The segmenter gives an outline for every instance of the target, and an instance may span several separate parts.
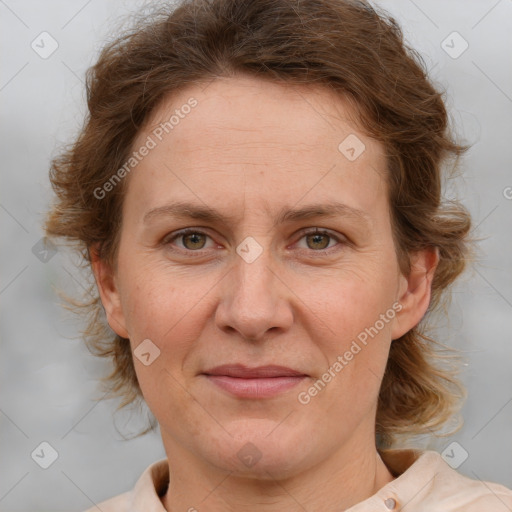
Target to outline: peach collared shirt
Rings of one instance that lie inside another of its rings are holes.
[[[512,512],[512,490],[498,484],[471,479],[462,475],[450,467],[436,451],[398,450],[379,450],[382,460],[396,478],[367,499],[349,508],[346,512]],[[150,465],[142,474],[132,490],[105,501],[85,512],[162,512],[166,512],[159,497],[166,492],[169,478],[168,463],[166,458]]]

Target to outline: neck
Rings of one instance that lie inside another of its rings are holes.
[[[357,445],[353,450],[340,449],[318,465],[287,478],[272,478],[270,468],[265,479],[235,476],[232,472],[221,471],[198,461],[174,445],[171,450],[167,450],[170,473],[170,482],[168,491],[161,501],[168,512],[186,511],[195,512],[199,510],[210,512],[275,512],[285,510],[289,512],[302,512],[306,510],[314,510],[335,511],[344,510],[370,497],[394,478],[381,459],[374,445],[369,444],[367,450]]]

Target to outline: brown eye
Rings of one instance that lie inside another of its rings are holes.
[[[331,232],[317,228],[309,231],[303,232],[302,236],[299,240],[299,248],[303,250],[309,250],[310,252],[316,252],[324,254],[330,253],[341,249],[347,245],[347,239],[342,235],[335,234]]]
[[[206,235],[199,232],[192,232],[192,233],[181,235],[181,239],[183,244],[186,249],[193,250],[202,249],[206,242]]]
[[[208,248],[206,245],[208,241],[211,237],[207,234],[201,231],[194,229],[186,229],[175,233],[166,237],[162,240],[162,244],[169,247],[176,246],[178,251],[191,253],[194,252],[199,252],[203,249],[207,250]]]
[[[307,242],[310,249],[317,250],[321,250],[326,248],[329,244],[330,235],[323,233],[314,233],[306,235]]]

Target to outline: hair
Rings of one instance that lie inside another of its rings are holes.
[[[99,257],[111,264],[115,264],[127,180],[122,180],[101,200],[94,193],[126,163],[136,136],[160,103],[176,91],[221,77],[235,77],[242,74],[274,82],[326,88],[356,105],[358,122],[363,133],[382,143],[386,151],[389,201],[394,241],[401,271],[406,275],[410,270],[410,257],[415,251],[435,247],[440,257],[433,279],[430,308],[420,324],[392,343],[380,391],[376,419],[376,435],[381,446],[391,446],[400,436],[438,431],[458,409],[463,392],[448,348],[429,337],[429,320],[447,296],[446,291],[465,266],[471,250],[468,239],[471,223],[468,212],[457,200],[444,201],[442,195],[442,179],[455,170],[457,162],[468,147],[457,143],[450,130],[443,94],[430,81],[422,55],[406,45],[401,28],[389,14],[362,1],[328,0],[183,0],[170,8],[166,6],[137,20],[133,27],[106,45],[86,75],[88,113],[78,138],[51,161],[50,180],[57,196],[45,222],[47,237],[68,239],[82,257],[82,264],[90,269],[92,248],[97,248]],[[88,322],[83,336],[93,354],[113,359],[113,371],[103,380],[112,394],[123,398],[119,409],[142,398],[134,367],[129,340],[121,338],[109,328],[95,284],[90,285],[89,298],[76,304]]]

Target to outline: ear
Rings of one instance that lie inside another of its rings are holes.
[[[400,279],[399,302],[401,307],[396,316],[392,331],[392,339],[396,339],[402,336],[417,325],[421,320],[425,314],[430,303],[432,282],[439,260],[439,253],[438,248],[429,248],[411,254],[411,268],[408,276],[401,275]]]
[[[108,323],[111,328],[115,333],[124,338],[129,338],[121,302],[119,290],[117,285],[114,271],[111,266],[105,260],[100,258],[99,254],[98,247],[91,247],[89,251],[91,264],[101,301],[105,310]]]

